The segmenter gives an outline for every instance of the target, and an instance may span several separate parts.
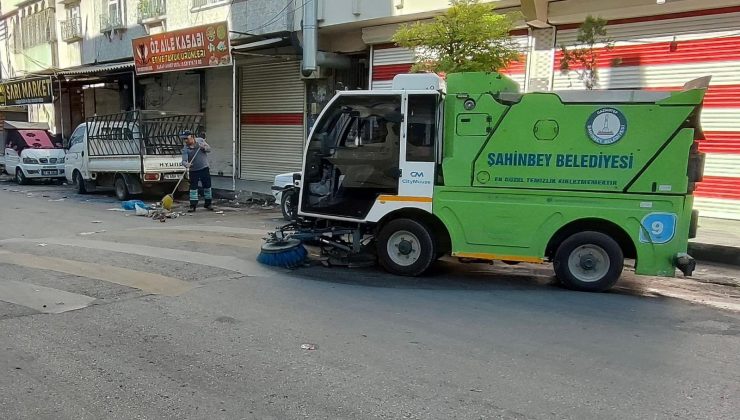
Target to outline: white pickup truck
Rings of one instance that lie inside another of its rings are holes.
[[[155,111],[132,111],[125,113],[94,117],[76,128],[69,140],[65,168],[67,178],[81,194],[100,188],[113,188],[118,200],[128,200],[130,196],[149,192],[162,193],[173,188],[185,171],[182,162],[181,151],[183,144],[178,135],[185,130],[195,131],[199,128],[201,121],[201,114],[189,115]],[[189,188],[187,182],[183,182],[177,191],[185,191]]]
[[[54,140],[48,131],[49,127],[47,123],[5,121],[0,136],[0,164],[6,173],[13,176],[18,184],[25,184],[32,180],[50,180],[61,182],[65,176],[65,152],[61,144],[55,144]]]

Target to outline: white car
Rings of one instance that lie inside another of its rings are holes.
[[[29,180],[38,179],[50,179],[61,183],[65,177],[65,152],[59,143],[54,145],[54,141],[48,131],[48,125],[44,123],[34,123],[5,121],[3,135],[3,154],[0,158],[7,173],[13,176],[19,184],[26,184]]]
[[[297,205],[298,193],[300,186],[299,181],[295,181],[294,175],[300,175],[300,172],[291,172],[277,175],[274,180],[273,186],[271,187],[272,193],[275,198],[275,202],[280,204],[282,213],[285,220],[290,221],[295,218],[297,211]]]

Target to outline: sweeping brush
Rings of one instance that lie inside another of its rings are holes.
[[[265,265],[292,269],[302,266],[308,254],[306,249],[302,244],[300,240],[294,239],[283,240],[267,242],[262,245],[260,253],[257,258],[257,261]]]

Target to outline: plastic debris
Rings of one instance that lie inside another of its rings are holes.
[[[81,236],[88,236],[93,235],[99,233],[103,233],[107,231],[105,230],[98,230],[100,231],[82,232],[78,234]]]
[[[121,202],[121,207],[125,210],[136,210],[136,207],[140,207],[145,209],[147,210],[150,208],[147,204],[140,200],[127,200],[129,201],[125,201]]]
[[[90,222],[94,224],[98,224],[102,223],[102,221],[96,220]]]
[[[303,350],[312,351],[317,349],[317,346],[314,344],[306,343],[301,345],[301,349]]]
[[[144,207],[137,205],[135,207],[135,212],[137,216],[147,216],[149,215],[149,211]]]

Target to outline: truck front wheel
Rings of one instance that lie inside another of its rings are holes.
[[[599,232],[587,231],[574,234],[563,241],[557,249],[554,259],[554,269],[557,277],[565,287],[575,290],[593,292],[602,292],[612,287],[618,280],[623,269],[624,258],[622,250],[618,243],[608,235]]]
[[[289,189],[283,191],[281,199],[281,208],[284,220],[288,221],[292,221],[296,219],[297,215],[298,199],[298,190],[293,189]]]
[[[381,228],[377,238],[378,256],[381,266],[391,273],[406,276],[418,276],[427,271],[436,258],[437,252],[434,238],[429,228],[423,224],[414,220],[402,218],[390,221]]]
[[[73,174],[73,183],[76,190],[79,194],[86,194],[87,192],[84,179],[79,171],[75,171]]]

